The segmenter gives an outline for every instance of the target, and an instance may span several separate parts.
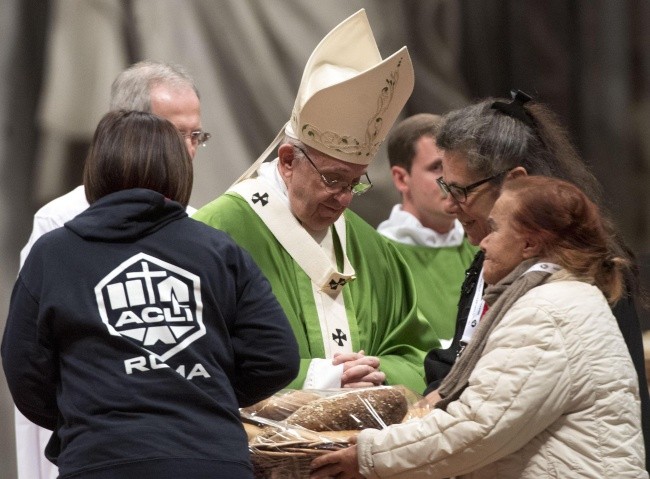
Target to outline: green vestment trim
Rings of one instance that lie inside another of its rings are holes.
[[[467,269],[471,264],[478,249],[470,244],[465,237],[461,245],[436,248],[426,246],[412,245],[400,243],[390,239],[386,239],[399,251],[410,268],[416,287],[420,312],[431,324],[438,338],[446,340],[452,340],[455,330],[457,310],[461,287]]]

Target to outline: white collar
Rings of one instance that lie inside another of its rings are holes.
[[[284,181],[280,174],[278,166],[279,162],[279,158],[276,158],[272,161],[262,163],[257,171],[257,175],[265,180],[281,194],[281,199],[287,206],[289,205],[288,190]]]
[[[264,180],[279,193],[279,198],[291,211],[291,207],[288,195],[288,189],[279,171],[279,158],[273,159],[273,161],[262,163],[257,171],[257,175]],[[305,230],[312,236],[317,243],[322,244],[324,239],[330,232],[331,228],[321,231],[312,231],[302,225]]]
[[[460,245],[464,238],[464,231],[459,221],[455,219],[453,228],[449,232],[441,234],[429,228],[423,226],[419,220],[412,214],[403,210],[401,204],[396,204],[392,209],[390,217],[379,225],[377,229],[380,234],[399,243],[437,248],[444,247],[451,247]]]
[[[327,231],[326,236],[321,235],[318,241],[314,238],[310,232],[301,225],[296,217],[291,214],[288,205],[284,204],[277,186],[273,186],[262,176],[241,181],[232,186],[227,190],[239,194],[266,225],[276,239],[300,266],[316,285],[325,290],[337,290],[339,286],[354,279],[355,273],[345,253],[346,249],[346,223],[345,218],[342,214]],[[332,233],[331,229],[336,229],[343,256],[343,272],[338,272]]]

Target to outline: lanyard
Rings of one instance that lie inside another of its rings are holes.
[[[478,326],[480,319],[485,307],[485,303],[483,299],[484,281],[482,267],[477,281],[475,290],[467,320],[463,334],[460,342],[467,344],[470,340],[475,331]]]
[[[483,292],[485,285],[483,275],[483,269],[481,269],[477,283],[476,288],[461,341],[461,345],[468,344],[479,324],[479,322],[485,310],[485,303],[483,299]],[[522,276],[530,272],[540,271],[552,274],[560,270],[560,266],[556,264],[547,262],[541,262],[533,265],[521,275]]]

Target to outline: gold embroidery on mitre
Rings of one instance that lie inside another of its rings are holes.
[[[343,136],[333,131],[322,132],[316,127],[308,123],[304,124],[301,129],[302,134],[309,136],[312,141],[321,145],[327,149],[338,151],[347,154],[361,156],[374,156],[383,142],[383,138],[378,141],[376,139],[383,123],[382,115],[385,113],[393,98],[395,88],[399,80],[399,69],[403,60],[401,57],[397,64],[397,68],[389,74],[389,78],[385,79],[386,85],[381,90],[377,102],[377,109],[374,115],[367,123],[367,127],[365,135],[365,141],[362,142],[357,139],[350,136]],[[294,125],[296,122],[295,113],[294,116]]]

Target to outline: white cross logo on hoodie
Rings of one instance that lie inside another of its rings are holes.
[[[105,277],[94,289],[101,317],[111,335],[127,337],[164,361],[206,333],[202,318],[202,304],[200,292],[200,278],[194,274],[145,253],[138,253],[121,264]]]

